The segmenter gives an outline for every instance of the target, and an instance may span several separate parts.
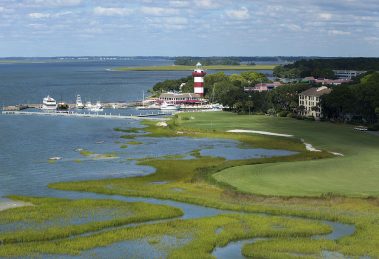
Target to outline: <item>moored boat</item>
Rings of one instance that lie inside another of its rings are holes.
[[[180,109],[181,108],[177,105],[169,103],[163,102],[160,107],[160,110],[165,111],[176,111]]]
[[[81,96],[79,95],[77,95],[76,102],[76,108],[79,109],[83,109],[84,107],[84,105],[81,99]]]
[[[96,105],[92,106],[89,110],[93,112],[102,112],[103,110],[103,108],[100,102],[101,101],[97,101]]]
[[[57,104],[56,100],[48,95],[47,97],[43,98],[43,101],[42,110],[51,111],[56,110],[57,108]]]

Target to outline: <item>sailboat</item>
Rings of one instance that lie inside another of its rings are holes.
[[[160,106],[154,103],[155,104],[152,104],[145,106],[145,100],[144,91],[141,93],[143,93],[142,106],[138,106],[134,108],[137,110],[159,110],[160,108]]]

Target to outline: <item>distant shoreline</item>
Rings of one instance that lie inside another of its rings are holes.
[[[130,67],[120,67],[112,69],[112,71],[190,71],[194,69],[194,66],[174,65],[170,65],[172,66],[152,66]],[[208,70],[272,70],[274,69],[276,65],[213,65],[209,66],[203,66]]]

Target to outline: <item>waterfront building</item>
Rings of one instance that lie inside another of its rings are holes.
[[[318,120],[323,117],[322,116],[322,109],[320,103],[320,97],[325,94],[329,94],[331,91],[331,89],[325,86],[320,87],[316,88],[314,87],[309,89],[299,94],[299,106],[300,108],[299,115],[309,117],[313,117],[317,120]]]
[[[351,79],[362,74],[366,73],[368,71],[364,71],[346,70],[333,70],[333,71],[338,79]]]
[[[192,75],[194,78],[194,93],[200,95],[202,98],[204,95],[204,77],[206,74],[201,64],[201,63],[197,62],[196,67],[192,73]]]
[[[162,102],[177,104],[196,104],[204,102],[201,95],[200,94],[188,93],[177,93],[169,92],[167,93],[162,93],[159,98],[159,102],[164,103]]]

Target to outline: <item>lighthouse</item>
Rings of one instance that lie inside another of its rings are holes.
[[[197,62],[196,67],[192,73],[192,75],[194,78],[194,92],[195,94],[199,94],[202,98],[204,95],[204,77],[206,74],[201,64],[202,63],[198,63]]]

